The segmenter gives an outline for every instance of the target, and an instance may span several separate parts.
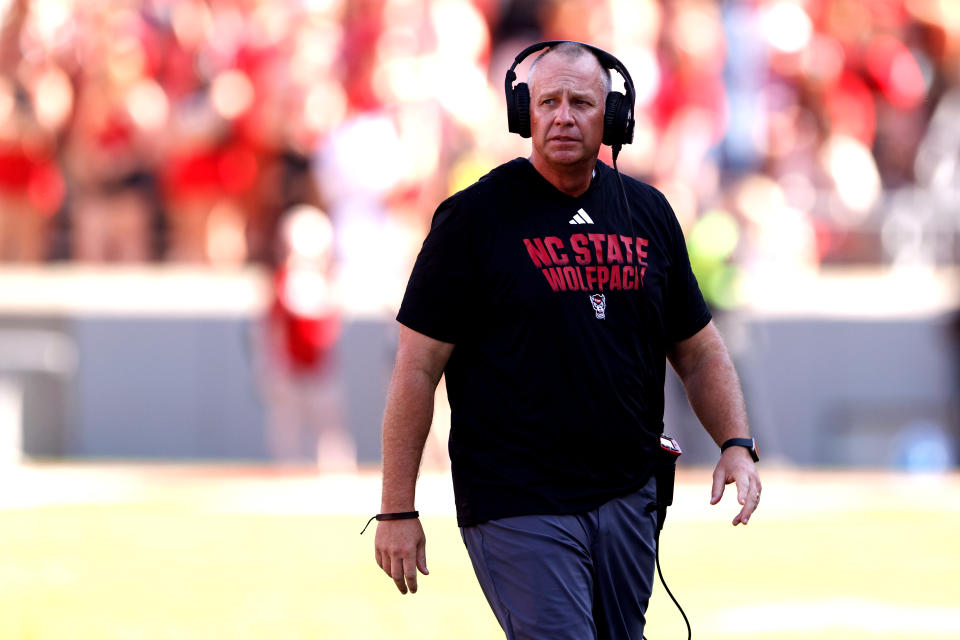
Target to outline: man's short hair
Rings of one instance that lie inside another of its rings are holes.
[[[590,55],[597,61],[603,72],[602,78],[605,95],[611,91],[612,82],[610,70],[604,67],[593,51],[581,44],[576,42],[561,42],[561,43],[548,48],[543,52],[539,54],[532,64],[528,72],[528,85],[532,85],[532,79],[534,70],[541,59],[550,54],[556,53],[563,56],[572,61],[578,59],[584,55]]]

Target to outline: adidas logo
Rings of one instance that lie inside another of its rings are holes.
[[[569,224],[594,224],[594,221],[592,219],[583,208],[580,208],[577,213],[569,222]]]

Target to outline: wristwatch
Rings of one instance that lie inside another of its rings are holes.
[[[754,463],[759,462],[759,457],[755,439],[753,438],[732,438],[725,441],[720,448],[722,453],[728,448],[734,446],[741,446],[747,448]]]

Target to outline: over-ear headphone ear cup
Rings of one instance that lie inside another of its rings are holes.
[[[516,126],[516,131],[521,137],[526,138],[531,137],[530,109],[530,97],[528,85],[525,83],[518,83],[514,89]]]
[[[625,100],[625,96],[621,92],[612,91],[607,94],[604,115],[604,126],[602,143],[611,146],[618,144],[623,144],[625,140],[625,118],[620,113],[622,104]]]

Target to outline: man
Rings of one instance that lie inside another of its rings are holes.
[[[383,514],[390,514],[377,525],[376,560],[402,593],[417,591],[417,570],[426,575],[425,534],[414,512],[416,475],[432,415],[435,386],[445,371],[452,414],[450,450],[459,525],[482,588],[508,638],[640,638],[653,578],[656,516],[648,508],[656,499],[652,467],[662,425],[666,357],[681,376],[696,414],[717,443],[750,436],[737,375],[691,273],[679,224],[661,194],[643,183],[625,178],[629,210],[622,206],[615,171],[598,161],[610,78],[592,49],[575,42],[555,45],[535,61],[529,76],[529,123],[533,146],[530,158],[510,161],[440,205],[413,271],[398,318],[401,323],[396,367],[390,384],[383,427]],[[719,502],[725,484],[736,482],[741,507],[732,524],[747,523],[758,502],[761,485],[751,454],[744,446],[729,446],[722,452],[714,474],[712,504]]]

